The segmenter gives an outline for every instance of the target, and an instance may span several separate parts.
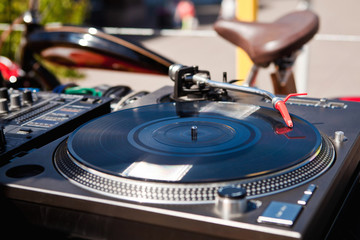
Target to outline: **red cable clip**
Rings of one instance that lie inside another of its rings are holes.
[[[292,128],[293,127],[293,123],[290,116],[286,106],[285,103],[290,97],[303,95],[307,95],[307,93],[291,93],[293,94],[289,94],[284,100],[280,100],[275,103],[275,107],[281,114],[284,120],[288,127]]]

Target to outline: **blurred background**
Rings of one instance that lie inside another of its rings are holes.
[[[40,0],[41,21],[45,24],[53,24],[95,26],[110,34],[138,43],[155,52],[178,63],[185,65],[198,65],[200,69],[209,70],[213,79],[221,81],[223,72],[227,71],[229,79],[237,78],[237,73],[241,67],[237,62],[237,52],[236,47],[222,39],[211,28],[221,12],[231,17],[247,0],[191,0],[180,6],[178,0],[65,0],[60,1],[50,0]],[[308,1],[302,0],[257,0],[256,4],[255,21],[271,22],[285,14],[299,9],[305,6],[317,13],[320,18],[320,31],[308,45],[301,60],[295,65],[296,80],[301,81],[301,91],[306,91],[310,97],[320,97],[333,98],[343,96],[360,96],[360,29],[359,25],[360,17],[357,11],[360,7],[360,0],[329,0],[325,1],[317,0]],[[128,85],[136,91],[146,90],[153,91],[164,85],[173,85],[169,78],[162,76],[87,69],[63,69],[56,66],[53,69],[63,82],[75,82],[80,85],[89,87],[101,84],[117,85],[121,84]],[[0,31],[5,30],[12,21],[27,9],[28,0],[1,0],[0,5]],[[22,32],[20,25],[4,44],[0,55],[6,56],[17,62],[19,44]],[[259,71],[257,87],[272,91],[269,73],[273,70],[271,65],[268,69]]]

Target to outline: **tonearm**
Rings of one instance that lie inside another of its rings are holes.
[[[287,126],[292,128],[293,124],[285,103],[291,96],[306,95],[306,93],[300,93],[289,94],[287,97],[283,98],[277,96],[268,91],[252,87],[238,85],[229,83],[225,81],[224,82],[214,81],[210,79],[210,75],[208,71],[199,70],[197,66],[185,66],[178,64],[174,64],[169,67],[169,76],[175,83],[173,96],[174,100],[181,100],[185,96],[191,95],[192,96],[191,100],[196,100],[194,96],[202,100],[205,100],[207,95],[212,92],[218,95],[216,100],[220,100],[227,96],[226,90],[238,91],[241,92],[258,95],[270,100],[274,108],[280,112]],[[213,98],[214,94],[210,94],[211,98]]]

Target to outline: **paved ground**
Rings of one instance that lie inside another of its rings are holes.
[[[325,1],[314,0],[310,6],[319,16],[321,21],[320,30],[308,46],[309,50],[308,65],[308,71],[299,71],[307,76],[306,86],[305,90],[313,97],[360,96],[360,16],[357,11],[360,7],[360,0],[329,0]],[[135,37],[146,47],[177,62],[187,65],[199,65],[201,69],[211,70],[212,78],[221,80],[222,72],[227,70],[229,78],[234,78],[236,73],[235,52],[235,47],[225,41],[212,32],[210,21],[200,27],[203,36],[186,36],[167,34],[148,37]],[[172,83],[167,77],[149,76],[141,74],[136,74],[102,71],[85,70],[86,79],[80,81],[81,85],[92,86],[107,83],[112,85],[119,84],[125,84],[130,86],[135,90],[155,90],[164,85],[171,85]],[[259,0],[258,21],[270,21],[296,8],[301,1],[295,0]],[[260,72],[258,79],[258,87],[272,91],[268,71],[264,70]],[[213,18],[218,10],[218,6],[209,6],[198,13],[203,14],[207,11]]]

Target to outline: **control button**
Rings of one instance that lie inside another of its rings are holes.
[[[243,213],[247,211],[248,207],[248,201],[246,197],[246,189],[242,188],[243,187],[230,186],[226,186],[219,189],[218,192],[216,199],[216,211],[220,214],[222,218],[227,219],[238,217],[242,215]]]
[[[81,101],[81,103],[92,104],[94,104],[98,102],[99,100],[98,98],[84,97]]]
[[[282,202],[272,201],[266,209],[261,216],[258,217],[257,221],[260,223],[270,223],[284,226],[291,227],[294,223],[302,209],[302,206],[298,205],[299,204],[294,204]]]
[[[11,94],[10,99],[10,108],[20,108],[21,106],[21,102],[20,95],[18,94]]]
[[[316,189],[316,185],[314,184],[310,184],[308,188],[304,191],[304,194],[311,195]]]
[[[30,128],[22,128],[18,131],[16,132],[19,134],[21,134],[26,135],[31,133],[32,131],[32,129]]]
[[[297,201],[298,204],[303,205],[303,206],[307,204],[310,199],[312,195],[310,194],[304,194],[301,199]]]
[[[5,87],[1,88],[0,89],[0,98],[4,98],[8,100],[9,100],[9,96],[8,89]]]
[[[33,103],[33,99],[32,92],[29,90],[25,90],[23,93],[23,99],[24,103],[31,104]]]
[[[218,190],[218,194],[221,198],[238,199],[244,199],[246,196],[246,189],[240,187],[232,186],[225,186],[227,187],[223,187]]]
[[[302,197],[297,203],[301,205],[306,205],[310,199],[312,195],[316,189],[316,185],[314,184],[310,184],[306,190],[304,191],[304,195]]]
[[[8,103],[6,98],[0,98],[0,113],[5,113],[9,112]]]
[[[334,140],[336,143],[341,143],[346,141],[347,139],[343,131],[335,131]]]

